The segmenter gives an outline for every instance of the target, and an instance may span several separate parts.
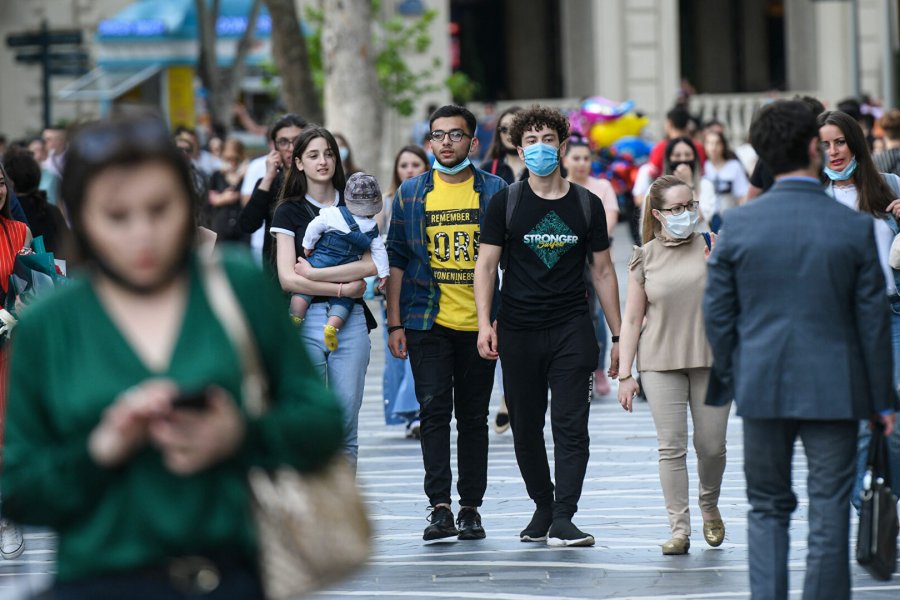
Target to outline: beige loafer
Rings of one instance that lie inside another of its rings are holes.
[[[688,537],[676,536],[665,542],[662,546],[662,555],[682,555],[687,554],[690,547],[690,541]]]
[[[705,521],[703,525],[703,534],[706,541],[711,547],[718,547],[723,543],[725,536],[725,527],[722,519],[712,519],[714,520]]]

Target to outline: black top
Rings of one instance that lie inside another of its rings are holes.
[[[262,179],[256,182],[249,201],[242,209],[238,222],[240,229],[246,234],[252,234],[261,227],[265,226],[265,234],[263,244],[263,259],[271,264],[275,265],[275,256],[273,240],[269,233],[279,192],[282,186],[283,178],[282,171],[279,170],[274,180],[270,190],[266,191],[258,189]]]
[[[306,199],[294,198],[282,203],[274,212],[268,237],[274,238],[274,234],[280,232],[294,235],[295,250],[298,257],[305,257],[302,241],[309,223],[319,214],[320,208]],[[338,205],[344,205],[343,197]]]
[[[760,189],[764,192],[769,190],[771,188],[775,181],[774,177],[769,168],[764,164],[762,160],[758,160],[749,180],[752,185]]]
[[[38,197],[45,193],[39,190],[31,193],[18,195],[19,201],[27,217],[27,222],[34,238],[42,236],[46,250],[53,253],[55,257],[63,259],[67,258],[69,228],[59,208],[47,202],[46,196]]]
[[[509,263],[503,276],[499,320],[504,326],[513,329],[540,329],[555,326],[588,311],[583,271],[586,260],[591,253],[608,249],[610,245],[607,232],[605,214],[600,199],[591,193],[591,224],[587,225],[582,207],[573,186],[562,199],[546,200],[537,196],[525,181],[522,195],[511,219],[508,251]],[[505,244],[507,189],[503,189],[491,198],[481,230],[480,243],[501,246]]]
[[[249,234],[243,232],[239,224],[240,217],[242,210],[240,200],[237,201],[228,205],[214,206],[207,201],[205,208],[205,219],[209,228],[216,232],[218,236],[217,241],[236,241],[249,243]],[[209,186],[211,191],[222,192],[233,190],[239,192],[242,180],[235,185],[230,185],[222,171],[215,171],[211,177]]]

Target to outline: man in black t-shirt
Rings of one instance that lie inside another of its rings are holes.
[[[545,541],[552,546],[593,546],[594,537],[579,530],[572,522],[581,493],[589,455],[588,424],[592,379],[599,352],[592,325],[583,274],[584,262],[590,258],[592,281],[613,334],[610,377],[618,376],[618,334],[621,322],[618,286],[610,256],[604,209],[598,197],[566,181],[559,172],[559,158],[564,152],[569,127],[566,118],[552,109],[537,107],[519,113],[512,125],[512,137],[529,172],[528,179],[493,195],[482,228],[474,281],[479,330],[478,351],[486,359],[502,359],[504,383],[517,460],[530,498],[536,503],[535,515],[520,535],[521,541]],[[552,482],[543,435],[549,388],[552,394],[551,423],[555,448],[556,488]],[[489,320],[494,280],[503,251],[506,258],[498,322]],[[506,210],[511,198],[515,208]]]

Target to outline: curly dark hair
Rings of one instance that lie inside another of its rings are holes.
[[[535,105],[518,113],[513,122],[510,133],[511,139],[514,144],[521,146],[523,136],[526,131],[533,130],[539,130],[545,126],[557,131],[560,143],[567,140],[569,133],[569,126],[568,119],[557,110],[547,107]]]

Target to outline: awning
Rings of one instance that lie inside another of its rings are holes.
[[[103,67],[98,67],[61,89],[57,95],[59,99],[71,101],[91,100],[102,101],[112,101],[159,73],[162,68],[162,64],[155,64],[146,67],[127,69],[111,69]]]

